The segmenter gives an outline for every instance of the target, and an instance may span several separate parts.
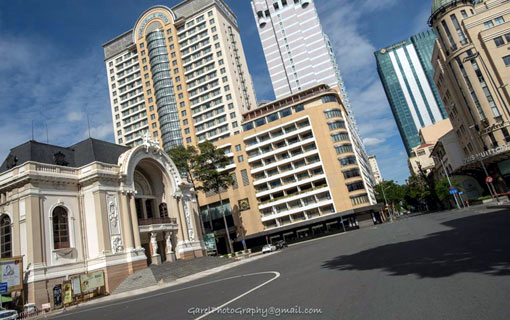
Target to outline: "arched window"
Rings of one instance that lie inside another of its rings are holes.
[[[160,217],[168,217],[168,212],[167,205],[166,203],[162,203],[159,205]]]
[[[11,221],[8,215],[3,215],[0,219],[0,256],[1,258],[5,258],[12,257],[12,240],[11,225]]]
[[[52,217],[53,229],[53,233],[54,249],[70,248],[69,235],[68,219],[68,215],[67,210],[59,206],[54,209]]]

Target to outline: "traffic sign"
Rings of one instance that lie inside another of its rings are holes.
[[[457,194],[458,193],[458,189],[453,189],[455,190],[450,190],[450,194]]]
[[[460,190],[459,195],[463,195],[465,193],[461,191]]]
[[[489,184],[493,182],[494,180],[491,176],[487,176],[486,179],[486,183],[490,183]]]
[[[456,188],[454,186],[450,186],[449,188],[450,190],[454,190]]]
[[[0,293],[7,293],[8,291],[8,283],[6,282],[0,282]]]

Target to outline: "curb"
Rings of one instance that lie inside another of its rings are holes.
[[[264,255],[255,253],[254,256],[217,267],[199,272],[199,273],[194,274],[177,279],[169,283],[160,283],[156,285],[115,294],[95,299],[70,307],[49,312],[32,318],[33,319],[43,319],[63,314],[69,311],[77,310],[83,307],[101,303],[119,300],[125,298],[152,292],[158,290],[172,287],[196,280],[221,272],[238,266],[264,258],[276,253],[276,252]]]

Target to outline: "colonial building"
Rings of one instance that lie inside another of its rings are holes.
[[[510,42],[510,0],[469,1],[465,0],[434,0],[428,24],[436,30],[438,37],[432,58],[434,70],[434,79],[451,121],[462,151],[463,165],[457,169],[456,174],[467,174],[475,177],[484,185],[486,176],[494,177],[497,193],[507,192],[510,185],[510,130],[510,91],[510,56],[509,52]]]
[[[181,178],[173,163],[155,141],[146,136],[141,145],[131,148],[93,139],[88,139],[70,147],[63,147],[30,141],[12,149],[0,168],[0,185],[1,257],[23,256],[25,294],[26,302],[31,302],[40,307],[42,303],[53,302],[53,288],[76,276],[99,270],[104,271],[106,292],[114,290],[129,274],[153,264],[202,256],[203,248],[194,191],[188,183]]]

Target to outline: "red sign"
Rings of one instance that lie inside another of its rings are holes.
[[[491,176],[487,176],[486,179],[486,183],[492,183],[494,180]]]

